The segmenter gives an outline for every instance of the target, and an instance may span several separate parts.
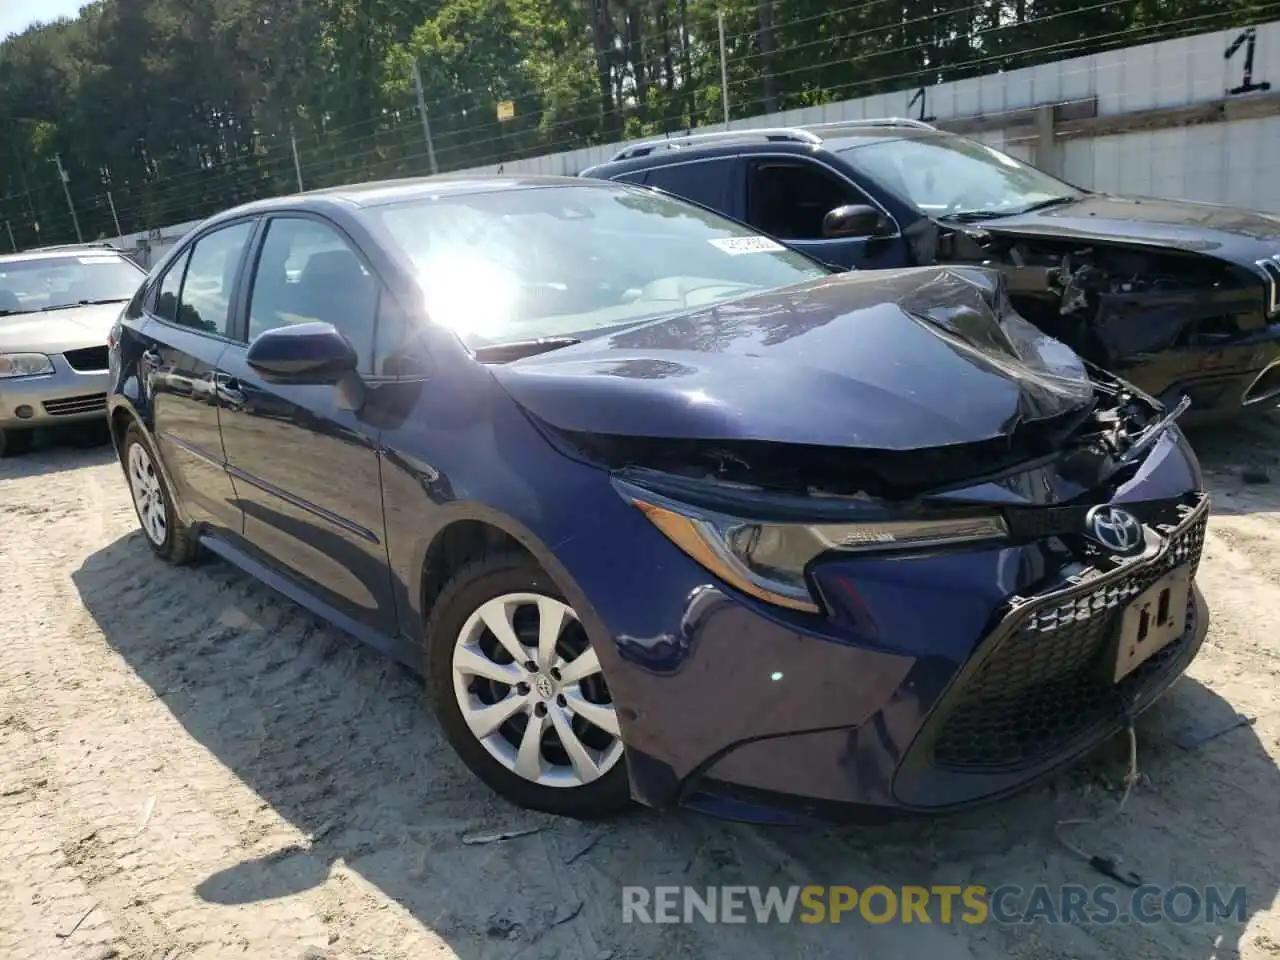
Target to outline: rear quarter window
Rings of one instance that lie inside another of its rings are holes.
[[[722,211],[727,210],[733,158],[717,158],[706,160],[687,162],[651,168],[647,172],[646,185],[659,188],[667,192],[713,209]]]
[[[616,181],[640,185],[645,185],[649,170],[643,170],[632,171],[615,176],[611,178]]]

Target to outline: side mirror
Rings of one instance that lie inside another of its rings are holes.
[[[305,384],[335,383],[356,370],[358,363],[357,354],[347,339],[329,323],[309,322],[269,330],[256,338],[249,347],[246,358],[248,365],[270,382]]]
[[[830,211],[825,215],[822,226],[824,238],[870,237],[876,235],[880,229],[882,221],[882,214],[872,206],[858,204],[840,206]]]

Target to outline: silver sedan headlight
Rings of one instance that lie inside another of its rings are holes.
[[[0,354],[0,379],[34,376],[53,373],[54,369],[51,360],[47,355],[36,353],[13,353],[11,354]]]

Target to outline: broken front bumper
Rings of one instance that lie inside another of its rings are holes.
[[[1180,347],[1141,356],[1115,367],[1116,374],[1155,396],[1169,407],[1185,395],[1191,399],[1192,406],[1180,422],[1190,424],[1231,418],[1245,412],[1260,412],[1280,407],[1280,322],[1275,322],[1258,331],[1221,344]]]
[[[742,745],[711,764],[699,786],[702,805],[714,796],[758,808],[785,810],[815,817],[837,817],[868,804],[920,811],[952,809],[1005,795],[1072,761],[1113,735],[1156,700],[1195,658],[1207,631],[1208,611],[1197,587],[1187,593],[1188,615],[1183,632],[1117,683],[1109,673],[1121,620],[1128,603],[1175,570],[1193,576],[1200,559],[1208,513],[1207,498],[1199,497],[1175,508],[1180,519],[1164,527],[1142,555],[1104,574],[1087,568],[1037,595],[1011,597],[995,626],[933,702],[923,725],[919,721],[921,702],[932,686],[922,662],[883,709],[861,726],[763,739]],[[892,783],[886,795],[877,796],[884,783]]]

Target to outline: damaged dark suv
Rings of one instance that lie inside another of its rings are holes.
[[[1207,611],[1194,581],[1208,509],[1196,460],[1169,412],[1018,317],[1000,273],[965,265],[840,274],[718,214],[647,189],[586,178],[431,178],[305,194],[237,208],[198,227],[155,268],[111,334],[110,423],[146,541],[158,556],[182,564],[206,548],[426,675],[428,695],[444,733],[474,773],[514,802],[567,815],[601,816],[635,799],[660,808],[688,802],[747,817],[852,806],[941,810],[1004,794],[1075,758],[1129,723],[1181,674],[1205,638]]]
[[[1187,420],[1230,418],[1247,408],[1274,409],[1280,401],[1280,220],[1267,215],[1209,204],[1111,196],[1083,191],[981,143],[911,120],[868,120],[806,127],[725,131],[634,144],[581,175],[647,184],[716,209],[829,263],[850,269],[957,263],[986,264],[1005,273],[1012,302],[1022,315],[1087,358],[1171,405],[1185,397],[1192,401]]]

